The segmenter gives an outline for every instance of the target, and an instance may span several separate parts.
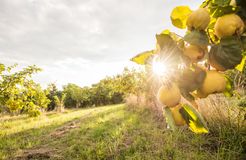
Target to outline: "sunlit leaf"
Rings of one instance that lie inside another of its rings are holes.
[[[226,14],[236,13],[239,9],[238,7],[230,6],[217,6],[213,9],[210,9],[212,13],[211,12],[212,17],[217,18],[222,16]]]
[[[212,0],[205,0],[200,7],[200,8],[204,8],[208,6],[209,4],[209,2],[210,4]]]
[[[177,127],[173,118],[172,112],[171,112],[170,108],[166,107],[164,109],[164,115],[166,119],[166,121],[169,126],[172,130],[176,130],[177,128]]]
[[[170,30],[166,29],[167,30],[164,30],[160,33],[163,34],[170,35],[171,31],[170,33]]]
[[[156,37],[157,42],[156,46],[157,48],[156,50],[160,57],[161,58],[165,59],[169,64],[179,64],[181,60],[180,56],[183,55],[179,45],[180,40],[178,42],[174,40],[176,38],[172,36],[175,36],[171,31],[170,34],[157,34]]]
[[[186,27],[186,23],[188,16],[192,13],[191,9],[187,6],[177,6],[179,7],[175,7],[172,12],[171,14],[171,18],[172,24],[178,28],[183,29],[187,28]]]
[[[240,64],[236,66],[236,69],[241,72],[243,71],[245,64],[246,60],[246,56],[245,55],[242,59],[241,63]]]
[[[212,0],[213,4],[220,6],[228,6],[230,4],[231,0],[213,0],[213,2]]]
[[[176,43],[169,34],[156,34],[156,37],[157,45],[161,51],[163,48],[166,48],[173,45],[176,45]]]
[[[139,54],[132,58],[131,61],[135,62],[136,63],[141,65],[145,65],[147,60],[150,56],[154,54],[154,50],[150,50],[152,51],[146,51]]]
[[[233,95],[233,82],[230,78],[226,76],[227,81],[226,82],[226,88],[224,92],[222,93],[227,97],[232,97]]]
[[[194,132],[195,133],[201,134],[202,133],[207,133],[209,132],[205,121],[198,111],[191,106],[187,104],[182,104],[183,108],[180,109],[180,113],[181,113],[183,117],[186,121],[189,126],[190,130]]]

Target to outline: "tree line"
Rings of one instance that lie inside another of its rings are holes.
[[[32,75],[41,71],[41,68],[34,65],[26,67],[19,71],[15,71],[17,66],[18,65],[9,66],[3,65],[5,64],[0,64],[0,113],[5,113],[14,115],[19,114],[27,114],[31,116],[36,116],[40,115],[44,111],[54,111],[52,110],[62,111],[66,108],[79,108],[112,104],[117,104],[123,102],[125,97],[130,94],[137,94],[144,90],[145,79],[145,75],[143,71],[138,71],[134,69],[129,69],[125,68],[123,72],[115,76],[107,77],[101,80],[97,83],[90,86],[81,87],[75,84],[69,83],[66,85],[64,85],[62,90],[59,90],[54,83],[49,84],[47,88],[43,89],[42,88],[39,83],[33,82]]]

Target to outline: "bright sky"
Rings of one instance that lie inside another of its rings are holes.
[[[83,86],[95,83],[106,76],[114,75],[121,72],[125,66],[131,67],[135,66],[129,59],[140,52],[153,49],[155,46],[155,34],[160,32],[165,29],[170,29],[182,35],[184,31],[173,28],[169,17],[172,10],[175,6],[182,5],[189,5],[191,9],[196,9],[203,0],[0,0],[0,62],[9,65],[16,63],[21,67],[36,64],[44,70],[33,78],[44,86],[54,81],[60,87],[68,83],[74,83]]]

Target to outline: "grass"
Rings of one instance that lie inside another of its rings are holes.
[[[245,136],[230,128],[228,129],[215,130],[207,135],[195,135],[185,128],[173,132],[165,128],[165,123],[155,119],[154,114],[147,109],[140,109],[136,111],[129,110],[124,104],[120,105],[107,106],[95,108],[76,110],[70,110],[64,113],[55,114],[48,114],[38,118],[29,118],[24,116],[12,118],[4,118],[0,119],[0,159],[12,159],[18,157],[26,160],[31,155],[33,159],[126,159],[144,159],[148,160],[167,159],[196,159],[203,160],[208,159],[212,160],[223,159],[243,159],[243,153]]]

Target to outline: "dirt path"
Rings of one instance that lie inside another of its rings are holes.
[[[48,145],[49,144],[45,144],[40,146],[39,146],[36,148],[27,149],[22,151],[22,153],[15,157],[14,160],[29,160],[38,159],[38,160],[42,159],[42,160],[54,158],[57,159],[62,159],[59,156],[54,154],[57,150],[56,148],[53,148]],[[53,131],[49,134],[48,135],[44,135],[42,138],[44,141],[52,139],[52,140],[61,138],[73,130],[80,127],[80,125],[83,121],[84,120],[92,115],[96,112],[97,114],[104,111],[100,111],[98,112],[94,110],[82,116],[81,118],[70,121],[59,127]]]

